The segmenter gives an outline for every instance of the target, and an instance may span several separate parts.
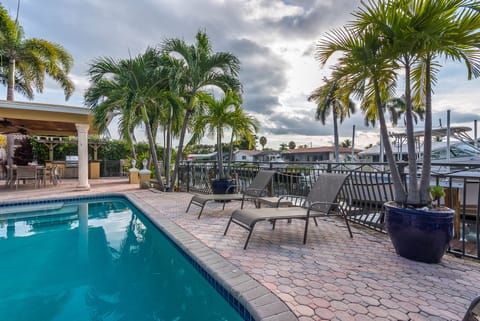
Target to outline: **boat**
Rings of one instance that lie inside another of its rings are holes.
[[[264,155],[264,161],[259,162],[259,167],[261,168],[282,169],[287,167],[287,164],[280,154],[274,153],[276,154],[272,154]]]
[[[475,141],[467,133],[473,129],[462,126],[461,127],[441,128],[432,129],[432,136],[434,140],[432,143],[432,152],[431,159],[434,164],[442,163],[449,164],[480,164],[480,149],[475,145]],[[389,133],[392,140],[392,147],[395,158],[399,161],[403,160],[407,161],[407,150],[406,135],[403,131],[399,133]],[[380,160],[380,145],[376,145],[359,153],[359,157],[363,160],[374,162]],[[417,160],[422,163],[423,157],[423,147],[424,131],[417,131],[414,133],[415,141],[415,146],[417,153]],[[448,136],[450,130],[450,139]]]

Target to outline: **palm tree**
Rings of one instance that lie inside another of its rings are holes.
[[[122,112],[123,117],[128,118],[129,126],[136,126],[140,118],[145,127],[150,149],[150,153],[153,160],[156,176],[161,189],[164,189],[158,164],[154,135],[158,122],[159,108],[159,100],[163,98],[164,93],[162,89],[166,87],[166,80],[163,74],[159,71],[157,63],[157,51],[148,48],[145,53],[136,57],[118,61],[109,57],[97,58],[92,62],[88,71],[92,85],[85,93],[85,104],[91,108],[94,115],[94,123],[99,124],[105,120],[105,115],[110,112]],[[152,124],[156,127],[152,130]]]
[[[261,136],[259,140],[259,142],[262,146],[262,150],[264,150],[264,147],[267,143],[267,138],[265,136]]]
[[[239,104],[234,106],[234,110],[232,116],[230,125],[232,130],[230,142],[229,147],[229,151],[228,166],[229,176],[231,173],[231,164],[233,157],[233,151],[234,139],[245,138],[248,142],[249,146],[253,145],[255,141],[255,135],[258,130],[258,121],[251,116],[245,113]]]
[[[167,186],[171,187],[171,177],[170,172],[172,153],[172,140],[174,136],[177,137],[180,132],[181,122],[183,118],[184,107],[184,101],[174,92],[176,91],[169,89],[171,90],[166,91],[161,115],[160,122],[164,129],[164,141],[165,150],[164,148],[165,171],[166,182]]]
[[[354,25],[363,30],[370,30],[384,40],[384,44],[391,55],[405,70],[405,102],[406,130],[410,172],[416,172],[415,147],[413,131],[414,111],[420,105],[424,105],[425,111],[425,129],[423,157],[424,158],[420,184],[413,177],[408,184],[408,198],[402,202],[414,205],[423,205],[429,202],[428,184],[430,184],[432,111],[431,99],[432,93],[432,86],[436,81],[435,73],[440,66],[435,59],[441,57],[464,62],[468,71],[468,77],[479,75],[479,58],[478,47],[480,42],[479,37],[480,18],[476,1],[462,0],[430,0],[412,1],[408,0],[396,1],[370,1],[356,14],[357,18]]]
[[[198,93],[199,103],[205,107],[205,112],[197,116],[194,122],[195,123],[192,140],[189,142],[194,143],[198,142],[206,135],[204,134],[211,135],[216,134],[218,170],[218,178],[224,178],[222,143],[222,138],[224,135],[224,129],[235,124],[234,118],[236,117],[236,108],[240,107],[241,98],[237,92],[233,91],[226,91],[225,95],[221,100],[217,101],[212,95],[205,93]]]
[[[188,125],[198,107],[197,101],[197,95],[205,90],[209,86],[213,86],[219,88],[224,91],[231,90],[235,90],[239,91],[241,87],[238,76],[240,61],[232,54],[225,52],[213,52],[209,39],[204,31],[199,31],[196,36],[196,41],[195,45],[187,45],[183,40],[177,39],[168,39],[163,43],[161,47],[164,52],[171,54],[178,58],[180,67],[176,75],[178,80],[178,84],[182,87],[180,91],[181,95],[185,101],[185,111],[184,118],[180,134],[175,167],[172,179],[174,183],[178,175],[179,164],[182,159],[184,141]]]
[[[431,23],[427,25],[431,34],[425,36],[420,43],[420,62],[413,71],[416,81],[414,86],[417,96],[425,97],[425,130],[422,173],[419,187],[420,203],[428,202],[430,196],[429,191],[431,164],[432,134],[432,88],[435,83],[439,65],[435,59],[439,57],[464,62],[467,69],[469,79],[480,76],[480,54],[477,50],[480,46],[480,15],[478,11],[478,2],[465,0],[441,1],[429,0],[418,10],[420,18],[433,16]],[[436,11],[432,12],[435,6]]]
[[[406,110],[405,95],[400,97],[394,97],[387,100],[385,108],[389,112],[391,120],[392,126],[397,126],[399,119],[403,117],[405,126],[407,122],[406,117]],[[424,121],[424,110],[421,105],[417,105],[411,111],[414,123],[418,124],[419,121]]]
[[[290,141],[288,145],[289,149],[295,149],[296,147],[296,145],[294,141]]]
[[[73,58],[61,45],[44,40],[35,38],[25,39],[23,28],[18,24],[18,20],[12,20],[4,7],[0,5],[0,80],[7,85],[7,100],[14,101],[14,90],[32,100],[34,96],[34,89],[41,93],[43,90],[45,75],[51,76],[63,89],[67,100],[74,91],[74,84],[68,76],[73,63]]]
[[[338,121],[343,122],[350,114],[355,112],[355,105],[351,99],[346,95],[342,96],[342,92],[338,80],[324,78],[324,85],[314,90],[314,91],[308,98],[309,101],[313,101],[317,104],[317,108],[315,118],[321,121],[324,126],[326,122],[326,119],[331,111],[333,119],[334,137],[335,157],[335,161],[339,162],[339,144]]]
[[[342,142],[341,143],[341,147],[345,148],[349,148],[352,147],[352,141],[349,139],[347,139]]]
[[[395,71],[397,67],[395,60],[391,58],[384,41],[379,35],[372,30],[362,30],[349,26],[329,32],[318,44],[316,48],[316,58],[321,64],[325,64],[333,54],[342,53],[332,74],[332,79],[340,83],[341,93],[340,97],[356,96],[362,100],[360,105],[363,110],[373,102],[375,107],[375,112],[381,126],[381,134],[383,141],[388,142],[388,133],[386,129],[386,124],[382,97],[386,96],[387,90],[391,89],[397,78]],[[395,187],[396,199],[404,199],[406,195],[399,172],[392,170],[392,179]],[[395,164],[391,144],[385,144],[386,154],[390,164]]]

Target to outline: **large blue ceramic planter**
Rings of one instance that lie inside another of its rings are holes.
[[[453,237],[453,219],[454,211],[450,209],[446,211],[425,210],[399,207],[393,202],[389,202],[384,204],[386,211],[385,224],[386,222],[386,228],[397,254],[403,257],[413,260],[428,263],[439,263],[444,254],[449,247],[449,243]]]
[[[230,194],[234,193],[234,190],[235,180],[231,179],[216,179],[212,181],[212,192],[215,194]]]

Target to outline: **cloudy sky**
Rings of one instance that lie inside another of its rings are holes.
[[[74,95],[66,103],[62,91],[51,81],[47,81],[44,92],[35,96],[36,102],[83,106],[83,93],[89,85],[86,71],[93,58],[101,56],[124,58],[142,53],[149,46],[156,46],[167,38],[181,38],[191,44],[198,29],[206,29],[215,51],[228,51],[236,55],[241,61],[240,77],[244,87],[244,109],[260,120],[261,128],[258,135],[267,137],[267,147],[278,148],[280,144],[293,141],[298,145],[320,146],[331,145],[333,141],[331,121],[324,126],[314,119],[315,105],[306,99],[313,89],[322,84],[321,79],[330,72],[328,67],[321,68],[314,59],[315,45],[328,30],[341,26],[351,19],[351,12],[360,4],[358,0],[150,0],[21,0],[19,19],[27,38],[41,38],[61,44],[73,55],[75,63],[71,75],[76,87]],[[458,64],[446,63],[440,74],[434,97],[435,119],[442,118],[445,125],[446,110],[452,110],[452,123],[473,126],[473,122],[480,114],[480,80],[467,81],[464,67]],[[343,123],[340,129],[341,140],[351,139],[353,125],[356,125],[356,147],[361,148],[378,141],[378,128],[364,128],[362,112],[358,112]],[[17,0],[3,0],[2,4],[14,18],[16,12]],[[0,96],[5,97],[5,89],[1,87]],[[17,95],[16,100],[24,99]]]

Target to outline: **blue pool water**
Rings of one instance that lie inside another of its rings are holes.
[[[81,202],[37,204],[35,209],[30,206],[0,207],[0,250],[0,320],[30,321],[37,320],[47,321],[76,320],[140,321],[147,320],[184,321],[235,321],[243,319],[189,262],[166,237],[129,203],[121,198]]]

